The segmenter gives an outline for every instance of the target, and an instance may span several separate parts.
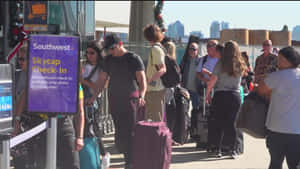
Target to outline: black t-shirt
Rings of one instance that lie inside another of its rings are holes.
[[[127,97],[134,91],[138,90],[138,84],[136,78],[136,73],[137,71],[141,71],[145,69],[142,59],[137,55],[131,52],[127,52],[122,56],[118,57],[109,55],[105,60],[103,68],[103,71],[107,73],[110,79],[109,82],[109,88],[108,86],[109,95],[112,97],[120,98],[121,97]]]

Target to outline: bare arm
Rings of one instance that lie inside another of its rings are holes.
[[[80,99],[79,102],[79,115],[76,117],[78,117],[77,121],[78,119],[77,132],[78,134],[77,135],[78,137],[83,138],[84,130],[84,122],[85,124],[84,117],[84,103],[83,99]]]
[[[20,95],[19,99],[17,101],[16,107],[15,116],[21,116],[22,112],[24,111],[25,105],[25,99],[26,95],[25,90],[23,90]]]
[[[85,85],[90,88],[96,88],[96,84],[90,81],[86,80],[82,78],[80,80],[81,84]]]
[[[136,72],[136,76],[139,86],[139,92],[141,97],[144,97],[146,92],[147,87],[146,76],[144,71],[138,71]]]
[[[109,78],[107,73],[105,72],[100,72],[99,75],[99,77],[95,84],[96,84],[95,92],[94,92],[92,97],[89,99],[88,104],[92,104],[97,97],[98,97],[99,93],[101,93],[105,86],[106,87],[107,87],[108,79]]]
[[[15,117],[17,117],[20,119],[16,119],[14,123],[14,130],[12,134],[12,136],[13,136],[17,135],[20,131],[20,121],[21,115],[25,108],[25,100],[26,94],[24,89],[20,95],[19,99],[17,100],[15,113]]]
[[[85,124],[84,117],[84,103],[83,99],[79,99],[79,114],[75,117],[77,117],[76,130],[77,136],[75,144],[75,151],[78,151],[82,149],[84,145],[83,139],[84,131],[84,122]]]
[[[212,75],[210,79],[207,83],[207,87],[206,98],[208,98],[212,90],[216,83],[218,78],[216,77],[218,76]]]
[[[263,96],[268,99],[269,102],[271,96],[272,90],[267,86],[263,80],[258,84],[256,91],[257,91],[259,95]]]
[[[205,78],[205,76],[203,75],[207,74],[210,78],[212,74],[212,73],[206,69],[204,67],[201,72],[197,72],[197,77],[204,82],[206,82],[206,84],[209,80],[209,78]]]
[[[165,64],[159,64],[158,66],[157,64],[158,71],[149,79],[148,80],[148,84],[152,82],[153,81],[155,81],[159,79],[162,75],[166,73],[166,68]]]

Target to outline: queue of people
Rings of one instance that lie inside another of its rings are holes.
[[[263,42],[263,54],[256,59],[254,69],[252,70],[247,52],[241,52],[238,43],[234,41],[228,41],[223,45],[215,40],[209,40],[206,46],[207,55],[200,57],[199,41],[190,39],[183,57],[179,66],[182,79],[178,86],[188,90],[183,95],[191,99],[192,106],[191,127],[188,129],[198,148],[204,148],[208,151],[215,153],[217,159],[227,154],[233,158],[243,153],[243,134],[235,125],[237,117],[245,95],[251,92],[257,92],[265,98],[270,104],[266,124],[268,130],[267,143],[271,158],[270,169],[281,168],[283,160],[286,157],[289,168],[295,168],[300,160],[300,151],[299,147],[300,137],[300,127],[297,121],[300,108],[297,99],[299,95],[300,73],[300,55],[293,47],[287,47],[280,49],[276,55],[272,53],[272,43],[270,39]],[[88,43],[86,51],[87,62],[81,65],[82,70],[80,74],[80,89],[79,116],[60,116],[58,120],[58,165],[63,169],[104,169],[108,167],[110,154],[106,151],[100,130],[97,126],[99,119],[97,99],[106,87],[108,91],[109,111],[112,116],[115,127],[115,146],[124,155],[125,169],[133,169],[133,154],[132,150],[134,146],[133,138],[137,115],[139,107],[145,107],[143,119],[155,122],[168,121],[166,105],[174,96],[174,87],[166,88],[161,79],[167,71],[165,57],[170,57],[176,61],[175,45],[168,39],[164,35],[158,26],[154,24],[148,24],[143,30],[144,36],[151,46],[146,67],[139,55],[126,49],[118,36],[114,34],[107,35],[102,45],[98,42],[92,41]],[[17,62],[22,70],[17,74],[15,125],[14,135],[26,130],[47,119],[46,114],[34,115],[26,113],[25,104],[26,94],[25,90],[27,57],[26,52],[27,48],[26,43],[20,50],[17,57]],[[16,169],[29,165],[32,168],[45,168],[44,159],[40,154],[45,154],[45,132],[43,132],[26,145],[31,156],[26,162],[19,159],[17,153],[13,153]],[[199,118],[206,120],[208,128],[201,128]],[[207,139],[203,139],[203,133],[206,129],[208,133]],[[172,145],[182,145],[173,140]],[[208,107],[208,113],[204,112],[206,107]]]

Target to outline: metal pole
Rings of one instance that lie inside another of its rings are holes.
[[[2,152],[0,154],[0,169],[9,169],[10,167],[10,141],[9,139],[7,139],[5,140],[2,141],[1,149],[2,147]]]
[[[57,117],[51,117],[49,120],[49,128],[47,130],[47,139],[46,162],[46,169],[56,169],[56,159],[57,141]]]
[[[4,19],[4,24],[3,29],[4,27],[3,34],[3,46],[4,54],[4,58],[5,60],[9,52],[9,41],[8,36],[9,36],[10,20],[9,5],[9,1],[5,1],[1,3],[5,4],[4,5],[4,12],[5,16]]]

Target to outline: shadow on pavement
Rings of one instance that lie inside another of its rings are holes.
[[[199,149],[194,147],[178,146],[173,146],[172,151],[172,163],[182,163],[196,161],[212,161],[227,160],[232,159],[232,158],[228,156],[224,156],[220,158],[215,157],[215,153],[210,153],[205,151],[207,150],[203,149]]]

